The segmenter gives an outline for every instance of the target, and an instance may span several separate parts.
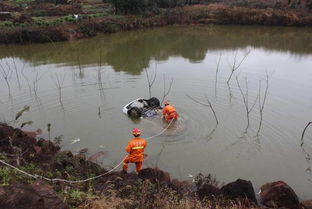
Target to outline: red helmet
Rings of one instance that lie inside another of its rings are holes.
[[[137,128],[135,128],[132,130],[132,134],[135,136],[140,136],[141,134],[141,130]]]
[[[164,104],[165,105],[169,105],[169,101],[165,101]]]

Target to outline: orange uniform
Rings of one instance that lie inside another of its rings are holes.
[[[136,171],[139,172],[142,168],[144,157],[144,150],[147,145],[147,141],[145,139],[137,137],[134,138],[128,142],[128,144],[125,149],[129,154],[124,160],[123,163],[123,170],[126,171],[127,171],[128,167],[128,163],[135,163],[136,165]]]
[[[169,105],[165,105],[165,107],[163,109],[163,115],[165,118],[167,122],[169,122],[173,119],[178,119],[178,115],[175,108],[173,106]]]

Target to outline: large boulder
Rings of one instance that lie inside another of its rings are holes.
[[[221,192],[224,196],[229,198],[232,199],[247,199],[257,204],[257,202],[255,194],[251,181],[241,180],[243,179],[239,179],[234,182],[232,182],[226,185],[221,188]]]
[[[292,188],[284,182],[282,181],[276,181],[278,182],[273,182],[265,184],[261,187],[260,196],[260,200],[262,204],[268,207],[280,208],[281,207],[291,209],[300,209],[299,200],[296,194]]]
[[[54,191],[52,186],[40,180],[39,180],[34,182],[34,183],[30,185],[24,184],[15,184],[9,187],[5,188],[0,188],[0,208],[3,209],[62,209],[67,209],[69,208],[58,196]]]
[[[139,178],[144,180],[148,179],[149,180],[153,183],[157,183],[169,185],[171,182],[169,173],[163,171],[157,168],[146,168],[141,170],[138,175]]]

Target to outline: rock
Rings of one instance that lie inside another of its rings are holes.
[[[296,194],[291,187],[284,182],[282,181],[276,181],[278,182],[273,182],[265,184],[261,186],[260,199],[261,203],[266,206],[269,207],[278,207],[278,208],[282,207],[290,209],[299,209],[300,207],[298,198]]]
[[[224,196],[229,198],[232,199],[247,199],[257,204],[257,200],[256,199],[254,190],[251,182],[245,180],[239,179],[234,182],[230,183],[226,185],[221,188],[221,192]]]
[[[52,187],[52,186],[40,180],[36,180],[33,184],[29,185],[25,184],[15,184],[7,188],[0,188],[0,208],[3,209],[13,209],[11,208],[18,209],[66,209],[70,208],[57,196]]]
[[[304,201],[300,203],[302,208],[305,209],[312,209],[312,200],[306,200],[308,201]]]
[[[145,168],[147,169],[143,169],[139,172],[138,177],[141,179],[147,179],[151,181],[152,183],[156,183],[165,184],[169,185],[171,183],[170,181],[170,177],[169,173],[163,171],[157,168]]]

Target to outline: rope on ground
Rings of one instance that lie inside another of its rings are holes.
[[[52,182],[52,183],[57,182],[64,182],[72,184],[77,183],[82,183],[96,179],[106,175],[114,171],[115,170],[122,164],[125,157],[124,157],[122,161],[114,167],[108,171],[102,174],[96,176],[81,180],[70,180],[55,178],[53,179],[42,176],[36,174],[34,175],[24,171],[2,160],[0,160],[0,164],[1,163],[23,174],[35,179],[44,179],[44,180]],[[172,119],[166,128],[165,128],[159,133],[150,137],[146,138],[146,140],[154,138],[160,135],[166,131],[174,120],[175,119]]]

